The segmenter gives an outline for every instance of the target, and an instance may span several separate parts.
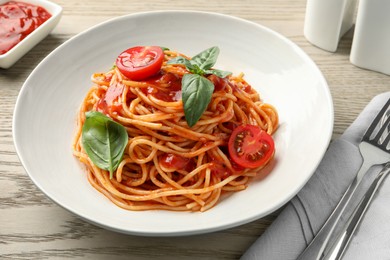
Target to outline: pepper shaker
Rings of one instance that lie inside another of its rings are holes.
[[[304,28],[304,34],[308,41],[314,45],[325,50],[333,52],[336,51],[340,38],[353,26],[354,14],[356,6],[356,0],[307,0]]]
[[[354,36],[351,49],[350,62],[356,66],[390,75],[390,0],[360,0],[357,15]]]

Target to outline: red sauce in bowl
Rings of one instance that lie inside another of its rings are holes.
[[[14,1],[10,1],[0,5],[0,55],[7,53],[11,49],[36,29],[47,20],[51,17],[50,13],[42,7],[26,3]]]

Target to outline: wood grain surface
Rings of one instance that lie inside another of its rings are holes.
[[[390,77],[379,73],[361,69],[354,66],[349,62],[349,56],[353,32],[349,32],[341,41],[337,52],[333,53],[326,52],[311,45],[303,36],[303,27],[305,14],[306,0],[220,0],[208,1],[204,0],[180,1],[146,0],[142,1],[100,0],[77,1],[73,0],[52,0],[64,7],[62,19],[53,32],[8,70],[0,69],[0,259],[148,259],[152,258],[165,259],[238,259],[247,248],[258,238],[277,216],[278,212],[243,226],[209,234],[174,238],[158,238],[123,235],[94,226],[77,217],[50,201],[31,181],[22,166],[15,151],[12,136],[12,121],[14,105],[21,86],[36,65],[48,54],[65,41],[84,30],[108,19],[127,14],[156,10],[194,10],[218,12],[243,18],[266,26],[280,33],[293,41],[307,53],[319,67],[328,82],[334,103],[335,119],[333,138],[337,138],[356,117],[373,96],[390,90]]]

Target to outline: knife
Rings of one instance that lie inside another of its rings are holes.
[[[325,250],[323,259],[335,260],[339,260],[344,254],[351,240],[353,235],[357,229],[362,220],[364,215],[372,201],[381,184],[390,172],[390,162],[388,162],[377,176],[364,195],[360,202],[356,207],[352,214],[342,229],[340,236],[336,239],[334,244],[329,250]]]

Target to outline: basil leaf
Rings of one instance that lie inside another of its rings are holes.
[[[187,59],[181,56],[179,56],[167,61],[167,64],[181,64],[185,65],[188,70],[193,73],[197,73],[194,71],[197,71],[197,67],[194,67],[192,63]]]
[[[163,50],[161,51],[169,50],[170,50],[170,49],[166,47],[161,46],[159,47]]]
[[[181,56],[177,56],[177,57],[171,59],[167,61],[167,64],[183,64],[187,66],[187,64],[191,65],[188,59],[185,58]]]
[[[204,74],[204,70],[199,67],[194,61],[193,63],[190,59],[189,63],[190,61],[191,66],[186,66],[189,71],[194,74],[197,74],[203,76]]]
[[[113,173],[117,168],[122,159],[128,140],[128,135],[125,127],[99,112],[95,111],[86,112],[86,118],[82,130],[82,144],[84,149],[89,157],[96,166],[102,169],[110,172],[110,178],[113,178]]]
[[[212,69],[214,70],[207,70],[203,72],[206,74],[213,74],[221,78],[224,78],[232,74],[232,73],[228,71],[224,71],[216,69]]]
[[[214,66],[217,60],[217,58],[219,54],[219,48],[216,46],[214,46],[192,57],[191,61],[195,62],[202,70],[207,70]]]
[[[216,63],[219,52],[219,48],[215,46],[208,49],[196,55],[191,59],[189,60],[181,56],[176,57],[166,62],[169,64],[184,64],[190,73],[194,74],[185,74],[182,79],[182,97],[185,117],[188,125],[191,127],[198,121],[210,102],[212,94],[214,90],[214,86],[211,81],[204,77],[205,74],[213,74],[219,77],[224,78],[231,74],[230,72],[215,69],[211,69]]]
[[[182,98],[183,100],[185,117],[188,125],[191,127],[196,124],[196,123],[200,118],[210,102],[212,94],[214,90],[214,86],[212,82],[206,78],[197,74],[185,74],[182,79]]]

